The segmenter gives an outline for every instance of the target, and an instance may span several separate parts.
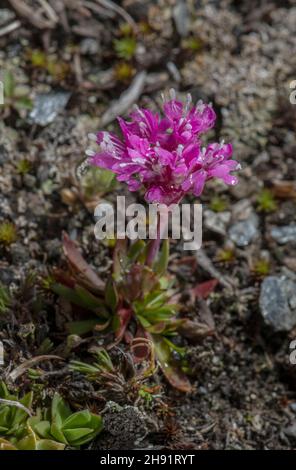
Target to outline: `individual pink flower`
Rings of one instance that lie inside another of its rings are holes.
[[[213,178],[219,178],[229,185],[237,184],[237,177],[232,175],[232,171],[237,170],[240,166],[237,161],[231,159],[232,153],[232,144],[214,143],[202,148],[201,141],[201,135],[213,127],[215,122],[216,116],[212,106],[198,102],[196,106],[191,106],[191,96],[185,104],[176,100],[175,95],[171,91],[171,99],[164,102],[164,118],[146,109],[137,109],[130,114],[131,121],[125,121],[121,118],[118,118],[123,138],[119,139],[114,133],[102,131],[97,134],[96,141],[100,146],[100,152],[91,155],[90,163],[97,166],[111,170],[116,174],[118,180],[127,183],[130,191],[136,191],[143,187],[145,191],[145,197],[148,202],[169,204],[179,202],[186,193],[191,193],[198,197],[202,192],[206,181]]]

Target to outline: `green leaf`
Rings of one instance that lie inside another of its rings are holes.
[[[164,333],[166,329],[166,322],[160,322],[155,324],[147,326],[146,329],[151,333],[155,334],[159,334],[159,335]]]
[[[39,421],[37,417],[37,420],[35,421],[34,422],[35,416],[32,420],[32,418],[28,421],[29,423],[33,429],[40,437],[47,438],[50,436],[50,422],[48,421]]]
[[[85,303],[74,289],[67,287],[62,284],[61,284],[56,283],[52,284],[51,289],[57,294],[64,298],[70,302],[87,309],[88,308]]]
[[[111,308],[112,312],[115,312],[118,302],[118,295],[117,290],[115,284],[111,278],[109,278],[109,279],[106,286],[105,299],[107,305]]]
[[[76,286],[75,287],[75,291],[78,295],[82,302],[85,304],[86,308],[90,309],[91,310],[96,311],[102,307],[104,306],[103,302],[88,291],[83,287],[78,285]]]
[[[81,445],[77,442],[81,442],[82,438],[85,439],[85,437],[90,435],[93,433],[93,429],[83,427],[85,428],[68,429],[64,431],[64,434],[69,444],[74,445]]]
[[[17,443],[17,448],[20,450],[36,450],[36,448],[37,440],[35,435],[34,432],[31,432],[19,441]]]
[[[161,276],[167,271],[169,256],[169,240],[164,238],[162,246],[158,259],[154,264],[153,270],[160,276]]]
[[[15,82],[13,74],[10,70],[6,70],[4,73],[4,78],[3,82],[4,86],[4,100],[5,98],[5,97],[10,98],[12,98],[14,94],[15,86]]]
[[[58,393],[55,393],[54,397],[52,401],[51,412],[52,421],[57,427],[61,428],[64,422],[67,418],[67,417],[71,415],[71,411],[68,405],[67,404]]]
[[[14,107],[18,109],[22,109],[31,110],[33,106],[32,100],[28,97],[21,97],[14,101]]]
[[[160,308],[150,309],[144,309],[141,313],[141,315],[145,317],[151,323],[156,323],[164,321],[169,321],[173,317],[177,310],[177,306],[173,304],[172,305],[168,305]]]
[[[25,410],[18,408],[17,407],[15,411],[14,422],[15,424],[19,424],[23,421],[27,419],[28,415],[28,414]],[[25,407],[29,409],[32,407],[33,399],[33,392],[28,392],[20,401],[20,403],[24,405]]]
[[[73,334],[79,336],[88,333],[93,330],[96,325],[98,325],[98,320],[96,319],[88,319],[90,320],[76,321],[66,323],[66,327],[69,334]]]
[[[9,441],[5,439],[0,437],[0,451],[3,450],[17,450],[17,448]]]
[[[132,244],[128,252],[128,257],[130,261],[137,261],[139,257],[143,252],[143,249],[144,251],[146,245],[144,241],[140,239],[138,240]]]
[[[88,425],[88,428],[83,428],[92,431],[88,433],[83,437],[82,436],[78,438],[78,434],[77,431],[81,432],[83,431],[79,429],[71,430],[65,430],[65,434],[69,440],[69,443],[71,438],[71,445],[78,446],[82,445],[88,442],[94,438],[103,428],[103,421],[100,415],[91,414],[91,420]]]
[[[63,430],[75,428],[81,428],[88,425],[91,419],[91,415],[88,409],[83,411],[79,411],[75,413],[74,413],[65,420],[63,426]]]
[[[103,420],[101,416],[93,413],[91,413],[90,427],[97,433],[102,430],[103,426]]]
[[[137,313],[137,317],[143,327],[148,329],[151,325],[151,324],[147,319],[142,316],[138,314]]]
[[[172,352],[172,350],[173,350],[177,352],[179,355],[184,357],[184,356],[186,352],[186,348],[175,345],[172,341],[168,340],[168,338],[164,337],[163,339],[167,344]]]
[[[65,448],[65,444],[60,443],[49,439],[43,439],[41,440],[37,440],[36,446],[36,450],[64,450]]]
[[[8,427],[6,426],[0,426],[0,433],[5,434],[6,434],[7,430],[8,432]]]
[[[164,292],[159,292],[158,290],[153,292],[152,292],[147,295],[144,300],[143,305],[146,308],[153,308],[162,306],[167,300],[167,294]]]
[[[51,425],[51,436],[55,438],[56,440],[65,444],[69,444],[68,443],[63,433],[59,427],[54,423],[52,424]]]
[[[4,399],[9,399],[10,395],[7,388],[5,383],[2,381],[0,381],[0,397]]]
[[[94,311],[98,316],[101,309],[101,314],[105,319],[107,316],[106,311],[104,311],[104,307],[101,301],[81,286],[77,286],[73,289],[59,283],[55,283],[50,287],[54,292],[64,298],[70,302],[83,308],[87,310]]]
[[[77,371],[88,375],[92,374],[98,374],[102,371],[95,365],[89,364],[79,361],[72,360],[71,362],[70,360],[69,369],[72,370]]]
[[[187,377],[173,361],[170,346],[164,340],[161,336],[157,335],[152,335],[152,340],[154,345],[157,358],[160,366],[165,376],[171,385],[177,389],[183,392],[188,392],[192,391],[192,387]]]

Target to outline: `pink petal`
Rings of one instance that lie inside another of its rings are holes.
[[[89,163],[92,165],[107,169],[112,169],[113,165],[118,162],[117,158],[114,157],[108,153],[104,152],[103,152],[96,154],[92,157],[89,159]]]
[[[164,104],[164,112],[168,119],[174,121],[174,120],[178,120],[182,117],[183,107],[183,103],[179,101],[175,100],[171,100],[165,103]]]
[[[198,171],[194,176],[193,174],[193,182],[194,180],[193,187],[193,194],[196,196],[200,196],[204,188],[205,183],[207,178],[207,173],[203,170]]]

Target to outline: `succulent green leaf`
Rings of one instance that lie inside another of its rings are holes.
[[[64,443],[64,444],[68,444],[68,443],[60,427],[59,427],[54,423],[52,423],[50,432],[52,437],[58,441]]]
[[[88,409],[83,411],[79,411],[71,415],[64,421],[63,426],[63,430],[75,428],[81,428],[88,425],[91,419],[91,415]]]
[[[29,420],[29,423],[33,429],[40,437],[47,438],[50,436],[50,422],[48,421],[40,421],[34,417]],[[35,419],[35,423],[34,421]]]
[[[71,415],[71,411],[69,407],[66,403],[58,393],[55,393],[54,397],[52,401],[51,412],[52,422],[57,426],[60,428],[63,424],[67,417]]]
[[[65,448],[65,444],[61,443],[48,439],[43,439],[41,440],[37,440],[36,446],[36,450],[64,450]]]
[[[81,445],[77,443],[84,441],[87,436],[92,435],[93,431],[93,429],[83,427],[85,428],[80,428],[70,429],[64,430],[64,435],[70,445]]]

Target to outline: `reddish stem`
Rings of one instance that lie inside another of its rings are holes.
[[[161,239],[160,238],[160,214],[158,214],[157,217],[157,234],[156,239],[152,240],[150,244],[149,245],[147,257],[146,264],[151,267],[159,251]]]

